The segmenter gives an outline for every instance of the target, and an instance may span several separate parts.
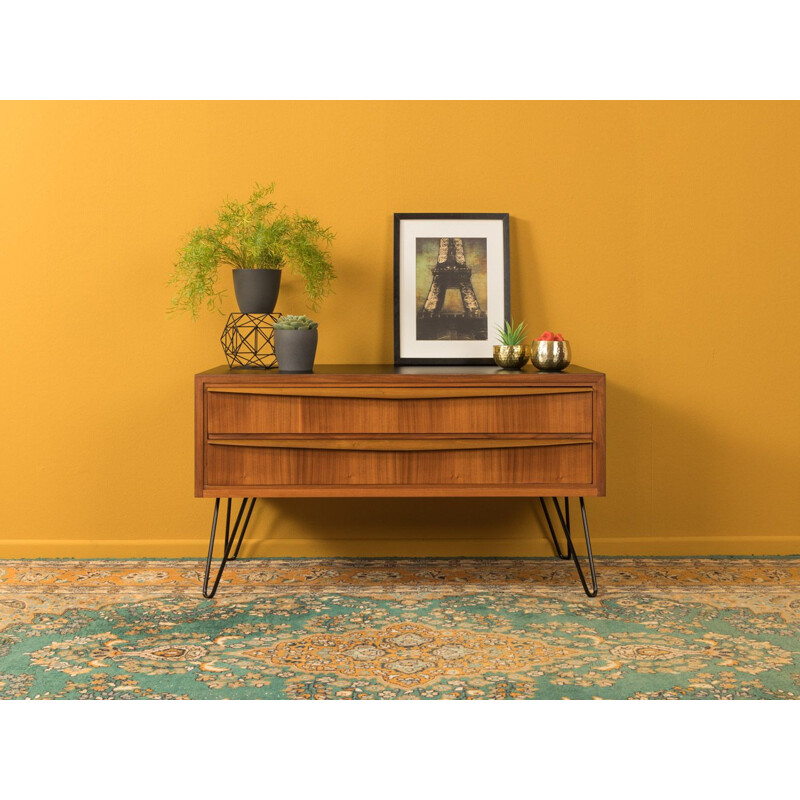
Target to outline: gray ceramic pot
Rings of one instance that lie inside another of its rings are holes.
[[[276,306],[279,290],[282,269],[233,269],[234,290],[239,308],[242,313],[255,314],[271,314]]]
[[[278,361],[278,371],[282,373],[309,373],[313,371],[313,367],[318,338],[318,329],[286,330],[274,329],[275,354]]]

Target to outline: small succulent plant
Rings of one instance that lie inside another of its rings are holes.
[[[283,315],[273,323],[273,328],[277,330],[313,330],[318,328],[318,323],[304,315]]]
[[[513,318],[505,323],[505,327],[499,326],[496,329],[500,343],[505,346],[517,346],[522,345],[527,334],[525,321],[521,322],[518,326],[514,327]]]

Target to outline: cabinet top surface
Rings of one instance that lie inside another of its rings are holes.
[[[332,365],[315,363],[313,373],[281,373],[277,370],[234,368],[219,366],[198,374],[198,377],[221,377],[251,380],[268,380],[275,378],[301,380],[323,377],[357,377],[368,378],[372,376],[382,378],[393,376],[414,376],[418,378],[498,378],[506,382],[522,378],[546,381],[569,376],[573,378],[603,377],[603,373],[572,364],[560,372],[542,372],[529,365],[520,370],[504,370],[494,366],[398,366],[387,364],[368,365],[360,364]]]

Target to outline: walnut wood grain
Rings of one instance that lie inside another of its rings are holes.
[[[602,375],[593,390],[593,436],[594,442],[593,453],[594,457],[593,470],[594,482],[598,496],[605,496],[606,492],[606,406],[605,375]]]
[[[291,448],[266,450],[260,447],[216,445],[206,448],[205,473],[210,484],[226,486],[302,485],[353,486],[392,485],[457,485],[461,484],[502,485],[512,481],[516,484],[592,484],[592,442],[572,442],[568,445],[518,448],[495,448],[474,450],[394,451],[355,450],[347,452]]]
[[[196,376],[195,494],[206,497],[400,497],[467,496],[480,497],[605,495],[605,375],[576,366],[555,375],[530,370],[509,372],[486,368],[409,368],[323,365],[307,376],[217,368]]]
[[[195,468],[194,472],[195,496],[202,496],[204,489],[204,446],[207,428],[205,409],[206,385],[196,376],[194,397],[195,415],[194,437],[195,441]]]
[[[314,396],[209,392],[207,399],[208,429],[209,434],[369,434],[397,434],[412,435],[435,434],[554,434],[589,433],[592,428],[592,390],[559,393],[503,394],[423,398],[414,395],[405,399],[343,397],[337,394]]]
[[[534,485],[525,484],[485,485],[464,484],[418,485],[383,485],[335,486],[306,484],[302,486],[278,485],[246,486],[206,486],[198,496],[207,498],[228,497],[236,498],[251,497],[271,499],[285,498],[404,498],[459,497],[487,498],[512,497],[520,498],[580,496],[587,497],[600,496],[595,486],[541,483]]]
[[[563,445],[573,445],[585,443],[583,439],[553,439],[549,438],[535,439],[494,439],[478,438],[462,439],[450,437],[417,439],[409,438],[370,438],[354,439],[332,438],[269,438],[243,437],[236,439],[209,439],[207,444],[241,447],[251,447],[273,449],[341,450],[403,451],[440,450],[478,450],[529,447],[539,447]]]
[[[491,387],[479,388],[383,387],[366,388],[353,386],[324,388],[288,386],[276,387],[238,386],[209,386],[208,391],[212,393],[229,394],[274,395],[297,397],[351,398],[382,399],[450,399],[458,397],[500,397],[578,393],[591,392],[591,387],[539,387],[509,388]]]

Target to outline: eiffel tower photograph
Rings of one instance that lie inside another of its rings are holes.
[[[417,340],[486,340],[488,336],[486,307],[487,299],[486,280],[487,242],[486,238],[442,238],[416,238],[417,274]]]

